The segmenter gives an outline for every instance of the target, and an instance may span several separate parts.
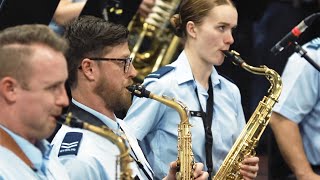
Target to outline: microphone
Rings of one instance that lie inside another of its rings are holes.
[[[270,51],[275,55],[282,51],[284,48],[288,46],[298,38],[313,22],[319,15],[320,17],[320,13],[314,13],[306,18],[302,21],[296,26],[284,37],[275,45],[272,47]]]

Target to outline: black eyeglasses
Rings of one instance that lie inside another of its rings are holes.
[[[87,58],[89,59],[97,61],[117,61],[124,62],[125,66],[124,64],[124,72],[127,73],[129,71],[131,63],[132,63],[132,59],[131,57],[125,58],[104,58],[94,57],[92,58]]]

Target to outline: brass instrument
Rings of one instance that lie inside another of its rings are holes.
[[[133,64],[138,72],[138,76],[134,80],[140,83],[144,80],[144,77],[152,72],[156,71],[158,68],[171,62],[180,43],[180,38],[174,35],[174,34],[170,28],[170,18],[175,12],[179,5],[181,0],[155,0],[155,4],[153,8],[151,13],[145,19],[138,14],[136,14],[129,24],[128,28],[130,32],[129,37],[129,42],[133,44],[130,57],[133,58]]]
[[[233,51],[223,51],[227,58],[231,59],[234,64],[240,66],[249,72],[259,75],[264,75],[268,79],[271,84],[271,86],[268,90],[269,95],[264,97],[257,107],[247,123],[245,127],[239,136],[216,174],[212,179],[215,180],[234,180],[243,179],[243,178],[239,171],[239,163],[242,162],[245,157],[250,156],[255,156],[255,149],[261,136],[269,122],[272,109],[279,97],[282,89],[282,82],[279,74],[275,71],[265,66],[255,67],[249,65],[241,58],[237,52]]]
[[[132,169],[129,167],[131,162],[133,161],[131,157],[130,156],[130,151],[126,144],[126,140],[122,137],[116,134],[106,126],[98,127],[82,121],[77,118],[78,117],[72,116],[71,112],[70,111],[67,115],[63,115],[58,119],[58,123],[67,125],[71,127],[74,127],[88,130],[100,135],[106,138],[116,145],[119,148],[120,154],[117,158],[117,164],[116,166],[117,168],[120,161],[120,178],[118,178],[117,170],[116,172],[116,179],[125,180],[133,180],[132,173]]]
[[[176,179],[181,180],[187,180],[194,179],[193,174],[194,158],[192,150],[191,134],[190,129],[191,125],[188,118],[189,114],[188,108],[181,102],[173,98],[166,96],[162,95],[161,97],[157,95],[153,94],[140,85],[134,85],[127,88],[134,95],[138,97],[144,97],[153,99],[166,105],[176,110],[179,114],[181,122],[178,126],[178,147],[177,165],[179,170],[176,175]]]

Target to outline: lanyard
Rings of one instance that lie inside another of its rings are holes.
[[[212,123],[213,111],[213,101],[214,103],[213,94],[213,90],[211,78],[209,78],[209,85],[208,94],[209,96],[207,100],[206,107],[206,112],[203,111],[200,101],[197,88],[195,90],[199,104],[201,112],[201,115],[203,122],[205,133],[205,145],[206,159],[206,163],[208,170],[209,175],[209,179],[211,179],[212,175],[211,175],[213,170],[212,153],[212,148],[213,140],[211,128]]]
[[[130,146],[131,147],[131,151],[132,151],[135,157],[134,158],[131,154],[131,156],[135,161],[138,165],[138,166],[144,173],[148,179],[148,180],[152,180],[152,179],[149,174],[146,170],[144,166],[143,165],[139,159],[138,161],[138,158],[133,150],[134,149]],[[136,177],[135,180],[136,178],[139,179],[137,175]]]
[[[148,179],[148,180],[152,180],[152,179],[147,171],[144,166],[138,158],[133,149],[132,146],[131,146],[129,141],[128,140],[128,144],[131,150],[132,154],[130,155],[134,160],[137,164],[140,169],[141,169]],[[123,133],[125,136],[125,134],[122,128],[121,127],[120,125],[120,129]],[[137,180],[135,179],[139,179],[137,175],[134,179]],[[148,168],[151,173],[152,171]]]

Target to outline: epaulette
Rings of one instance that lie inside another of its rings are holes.
[[[219,72],[218,73],[218,74],[228,80],[232,83],[235,84],[235,82],[229,77],[224,74],[223,74]]]
[[[69,155],[77,155],[83,135],[83,133],[79,132],[67,132],[60,147],[58,157],[60,156]]]
[[[307,48],[315,49],[316,50],[320,48],[320,38],[319,37],[314,39],[313,39],[309,45],[308,44]]]
[[[160,68],[159,68],[157,71],[153,72],[144,78],[159,78],[157,79],[161,78],[161,77],[169,72],[175,68],[171,66],[164,66]]]

